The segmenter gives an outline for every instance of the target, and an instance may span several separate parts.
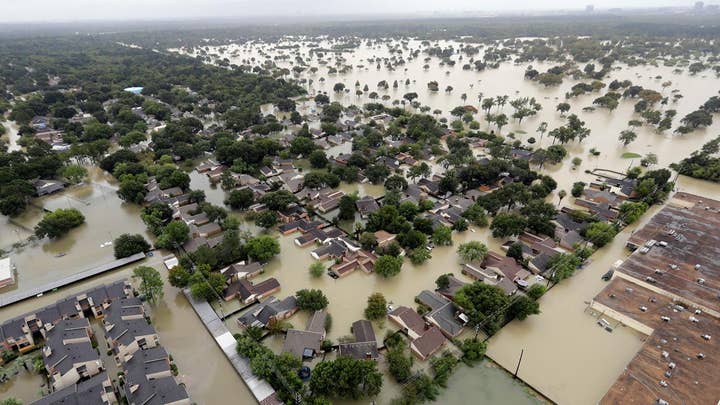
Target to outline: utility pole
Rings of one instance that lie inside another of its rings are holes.
[[[514,375],[514,378],[517,379],[518,372],[521,364],[524,352],[524,349],[521,349],[520,357],[519,358]]]

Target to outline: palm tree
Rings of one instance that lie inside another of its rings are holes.
[[[558,209],[560,206],[561,202],[566,196],[567,195],[565,190],[560,190],[558,193],[559,200],[558,205]]]
[[[547,131],[548,127],[548,123],[543,121],[544,122],[541,122],[536,131],[540,133],[540,141],[542,141],[543,136],[546,131]]]

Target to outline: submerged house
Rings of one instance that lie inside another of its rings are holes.
[[[86,318],[63,320],[48,329],[46,343],[42,350],[44,364],[52,385],[56,391],[75,384],[81,380],[97,375],[103,370],[103,364],[99,354],[93,346],[91,341],[92,331],[89,322]]]
[[[325,324],[327,317],[325,310],[319,310],[314,312],[309,320],[305,330],[288,329],[282,352],[285,353],[290,353],[302,359],[312,358],[319,353],[326,335]]]
[[[136,352],[124,361],[122,366],[124,371],[124,393],[129,405],[148,405],[152,404],[163,405],[188,405],[192,403],[185,388],[177,383],[172,373],[168,352],[160,346]]]
[[[407,334],[411,341],[410,348],[414,355],[424,361],[442,348],[446,342],[446,338],[438,327],[428,325],[416,311],[408,307],[400,306],[389,313],[388,318],[394,323],[400,327],[403,332]]]
[[[280,290],[280,284],[276,278],[270,278],[262,281],[256,284],[254,284],[243,278],[230,282],[223,292],[223,297],[225,301],[229,301],[235,298],[237,298],[243,303],[247,304],[267,297]]]
[[[240,316],[237,320],[240,326],[246,327],[265,327],[272,323],[289,318],[299,310],[295,296],[290,296],[280,301],[274,297],[270,297],[264,302],[258,306]]]
[[[136,352],[136,351],[154,347],[159,344],[159,337],[155,329],[148,322],[145,316],[145,310],[139,298],[134,297],[115,301],[108,307],[103,323],[108,344],[112,349],[118,361],[122,361]]]
[[[431,310],[423,316],[430,323],[438,327],[443,334],[449,338],[454,338],[461,334],[464,326],[470,319],[452,302],[440,294],[429,290],[423,290],[416,298],[417,301]]]
[[[355,340],[355,342],[341,343],[338,345],[339,351],[339,355],[344,356],[342,355],[350,356],[357,359],[377,359],[379,356],[377,345],[377,340],[371,322],[367,320],[359,320],[352,323],[351,330]]]
[[[106,372],[102,372],[88,379],[80,381],[77,384],[71,385],[56,391],[32,403],[31,405],[76,405],[114,405],[119,402],[110,378]]]

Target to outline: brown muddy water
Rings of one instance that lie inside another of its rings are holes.
[[[34,199],[30,208],[20,216],[10,219],[6,217],[0,218],[0,247],[9,251],[13,244],[21,242],[25,245],[12,250],[11,257],[17,268],[17,283],[13,288],[1,290],[2,294],[14,289],[27,289],[114,260],[112,241],[122,233],[138,233],[147,236],[145,226],[140,218],[140,207],[125,203],[116,196],[117,186],[115,180],[108,174],[97,168],[89,167],[89,179],[83,184],[70,186],[62,192]],[[51,210],[62,208],[77,208],[85,217],[85,223],[60,238],[51,240],[47,238],[26,242],[34,227],[42,218],[43,212],[40,208]]]

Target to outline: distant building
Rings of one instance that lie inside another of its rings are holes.
[[[143,87],[127,87],[129,88],[125,88],[124,91],[129,92],[134,94],[139,95],[142,93],[143,89]]]

